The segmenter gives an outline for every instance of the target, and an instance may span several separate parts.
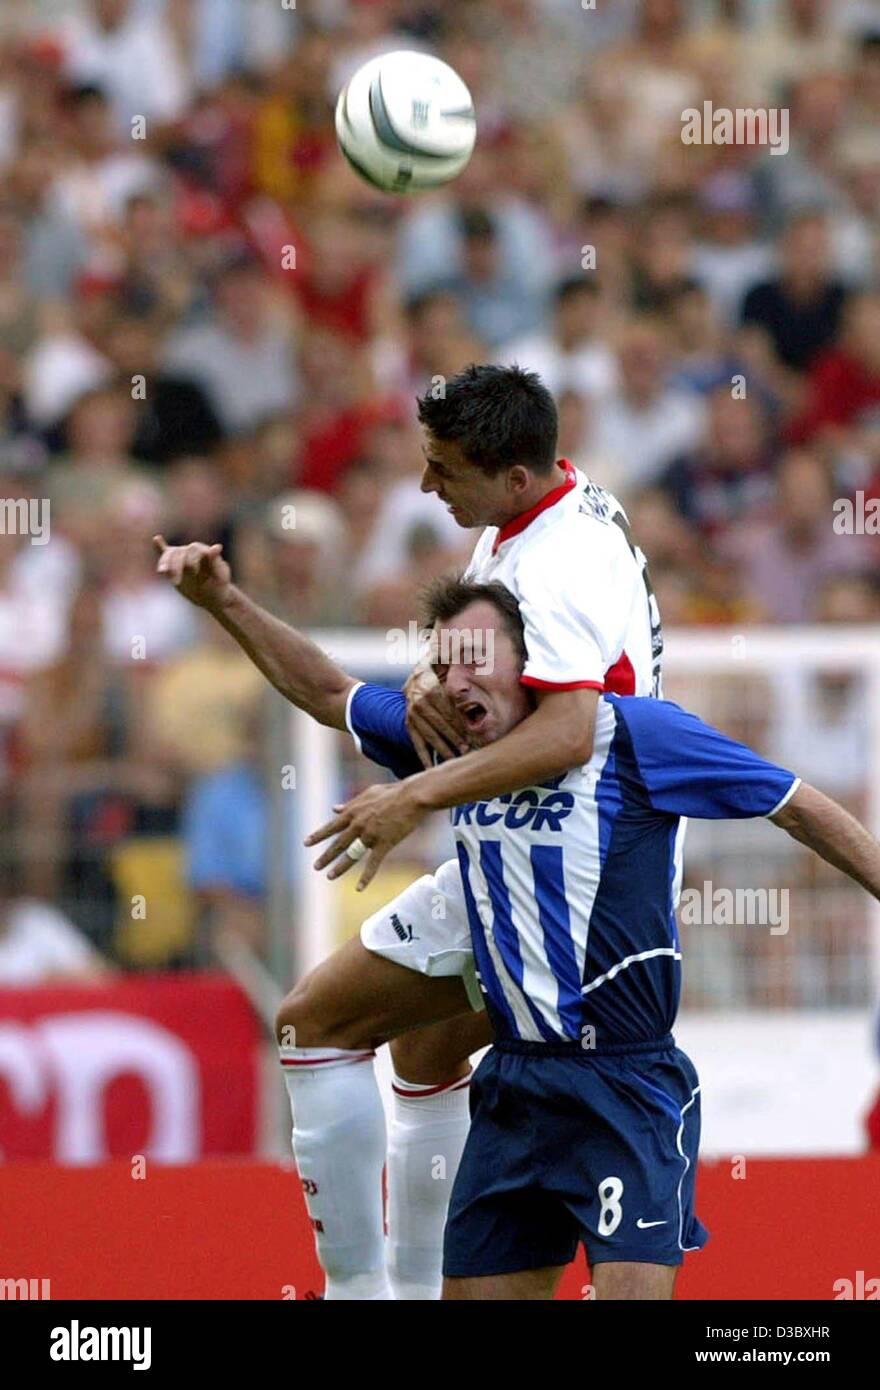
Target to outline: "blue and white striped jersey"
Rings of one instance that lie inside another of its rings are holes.
[[[675,914],[681,883],[685,818],[725,819],[767,816],[781,807],[799,784],[795,777],[668,701],[606,694],[599,699],[591,761],[541,785],[452,809],[451,815],[477,966],[497,1035],[548,1043],[583,1039],[590,1028],[601,1045],[652,1040],[670,1032],[680,997],[681,956]],[[361,685],[349,703],[349,725],[366,755],[402,778],[421,769],[405,725],[405,696],[380,686]]]

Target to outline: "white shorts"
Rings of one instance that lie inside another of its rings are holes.
[[[477,976],[458,860],[449,860],[442,864],[435,873],[422,876],[382,908],[365,920],[361,927],[360,938],[366,949],[424,975],[441,977],[460,976],[463,980],[471,1007],[478,1012],[485,1007]]]

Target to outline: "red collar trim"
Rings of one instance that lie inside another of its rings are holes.
[[[577,480],[575,470],[568,460],[562,459],[556,465],[565,471],[565,480],[557,487],[549,492],[535,505],[514,518],[499,529],[493,543],[492,552],[494,555],[501,545],[511,538],[520,533],[540,514],[558,502],[574,488]]]

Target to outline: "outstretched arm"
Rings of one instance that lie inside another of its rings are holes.
[[[825,860],[855,880],[876,898],[880,899],[880,844],[859,821],[836,802],[810,785],[802,783],[781,810],[770,819]]]
[[[323,724],[344,730],[346,704],[351,689],[358,683],[303,634],[266,612],[232,583],[230,567],[222,556],[222,546],[198,543],[170,548],[161,535],[153,539],[159,555],[157,571],[168,578],[189,601],[205,609],[226,629],[261,672],[285,698]]]

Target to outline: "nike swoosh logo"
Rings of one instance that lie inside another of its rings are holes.
[[[640,1218],[637,1221],[637,1228],[642,1229],[646,1229],[669,1223],[666,1221],[653,1221],[647,1222]]]

